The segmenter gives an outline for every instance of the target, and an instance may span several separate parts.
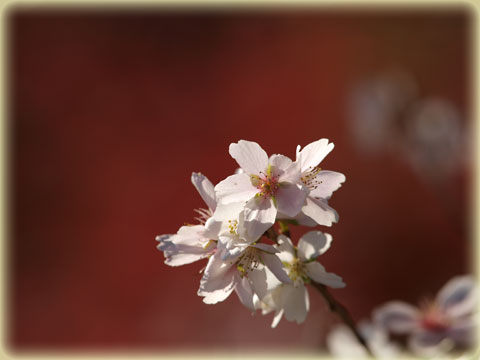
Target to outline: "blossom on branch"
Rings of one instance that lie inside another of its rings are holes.
[[[241,140],[237,143],[230,144],[229,150],[230,154],[237,162],[243,172],[230,176],[215,186],[215,192],[218,204],[214,217],[218,220],[226,220],[237,217],[240,212],[244,214],[246,230],[249,236],[253,238],[260,236],[275,223],[278,211],[292,218],[299,213],[305,201],[308,190],[301,182],[300,163],[294,162],[286,156],[276,154],[269,158],[264,150],[255,142]]]
[[[374,319],[376,323],[395,334],[403,334],[408,336],[408,345],[415,354],[422,356],[437,356],[445,353],[456,347],[470,347],[474,339],[476,309],[478,298],[478,291],[475,280],[470,276],[459,276],[452,279],[440,290],[435,299],[424,303],[418,308],[400,301],[393,301],[385,304],[374,312]]]
[[[313,281],[334,288],[341,288],[346,285],[339,276],[332,273],[328,273],[322,265],[315,259],[329,249],[332,241],[332,237],[319,231],[311,231],[302,237],[299,241],[296,248],[288,237],[281,235],[277,238],[278,244],[274,246],[279,250],[278,256],[287,269],[289,278],[292,280],[292,284],[280,283],[274,279],[270,279],[270,290],[265,298],[257,301],[257,308],[262,309],[263,315],[275,310],[275,315],[272,323],[272,327],[276,327],[283,314],[288,321],[295,321],[300,324],[304,321],[309,310],[309,299],[308,292],[305,285]]]

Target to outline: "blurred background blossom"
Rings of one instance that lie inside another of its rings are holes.
[[[235,171],[236,164],[228,155],[228,144],[243,139],[259,142],[269,154],[281,153],[294,158],[296,145],[305,145],[320,138],[328,138],[336,147],[322,166],[346,174],[346,182],[330,203],[341,214],[338,225],[318,228],[332,234],[335,245],[322,258],[322,265],[343,277],[347,288],[331,291],[349,309],[356,320],[368,318],[374,306],[395,299],[416,304],[421,296],[435,293],[450,277],[471,272],[470,202],[473,167],[470,155],[471,139],[471,15],[466,8],[399,10],[311,8],[307,9],[217,10],[131,9],[127,11],[30,9],[16,6],[8,14],[9,46],[9,208],[8,271],[9,285],[7,334],[9,347],[15,351],[66,350],[215,350],[295,349],[308,351],[325,349],[326,335],[339,320],[329,312],[320,295],[312,292],[310,315],[302,326],[285,321],[272,330],[270,317],[250,316],[234,296],[213,307],[203,303],[196,293],[204,262],[180,268],[173,274],[156,248],[155,235],[172,233],[197,215],[191,210],[204,205],[189,181],[192,171],[204,173],[214,184]],[[291,229],[295,242],[306,229]]]

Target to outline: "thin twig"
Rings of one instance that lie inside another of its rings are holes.
[[[328,304],[331,311],[336,312],[342,320],[350,329],[354,334],[357,339],[366,349],[368,354],[373,357],[373,354],[370,349],[367,343],[363,337],[358,331],[352,318],[347,309],[332,296],[328,291],[325,285],[313,282],[310,283],[314,287],[320,292]]]

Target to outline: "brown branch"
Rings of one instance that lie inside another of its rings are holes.
[[[331,311],[337,313],[342,320],[350,329],[354,334],[357,339],[366,349],[368,354],[373,357],[373,354],[370,349],[367,343],[363,337],[358,331],[352,318],[347,309],[332,296],[328,291],[326,286],[322,284],[316,283],[312,281],[311,284],[314,287],[320,292],[328,304]]]

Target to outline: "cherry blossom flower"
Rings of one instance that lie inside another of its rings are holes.
[[[374,312],[374,319],[376,323],[396,334],[407,334],[410,349],[416,354],[422,356],[437,356],[445,353],[455,347],[468,347],[472,345],[475,325],[474,319],[478,293],[475,280],[470,276],[460,276],[452,279],[440,290],[434,301],[425,302],[418,308],[400,301],[392,301],[382,306]]]
[[[155,238],[159,243],[157,247],[159,250],[164,252],[165,259],[165,264],[172,266],[178,266],[188,264],[210,256],[216,251],[216,246],[217,236],[210,230],[207,235],[205,224],[209,222],[216,208],[215,194],[213,184],[203,175],[199,173],[192,173],[191,181],[208,207],[208,209],[197,209],[196,212],[200,215],[196,219],[202,224],[196,225],[192,225],[182,226],[176,234],[160,235]]]
[[[278,212],[294,217],[299,213],[304,203],[308,190],[300,181],[300,164],[282,155],[273,155],[269,158],[264,150],[255,142],[240,140],[239,142],[230,144],[229,150],[230,154],[237,162],[243,171],[228,177],[215,186],[215,192],[218,204],[214,216],[216,220],[222,221],[235,218],[243,211],[246,229],[249,237],[253,238],[261,236],[275,221]]]
[[[210,258],[201,280],[198,295],[204,297],[203,301],[208,304],[214,304],[224,300],[235,290],[241,302],[249,309],[254,310],[254,295],[261,300],[267,293],[266,268],[278,276],[280,281],[290,281],[284,270],[281,262],[275,254],[277,251],[273,246],[261,243],[247,245],[239,252],[235,252],[233,256],[224,249],[220,249]]]
[[[300,216],[306,216],[310,218],[314,221],[313,225],[317,224],[322,225],[329,226],[338,221],[338,215],[336,211],[328,205],[328,201],[332,195],[334,191],[338,189],[345,180],[345,176],[340,173],[321,169],[319,165],[324,158],[333,150],[334,144],[328,142],[328,139],[321,139],[307,145],[302,150],[299,144],[297,147],[297,156],[296,161],[300,163],[301,176],[300,181],[303,185],[309,189],[308,195],[305,203],[301,210]],[[309,226],[308,222],[304,219],[302,223]]]
[[[345,284],[340,277],[332,273],[328,273],[322,265],[316,261],[316,258],[326,252],[330,246],[332,241],[332,237],[319,231],[311,231],[303,236],[298,243],[298,247],[294,247],[290,239],[284,235],[280,235],[277,240],[279,245],[274,246],[280,251],[277,255],[282,261],[288,271],[288,276],[293,282],[290,284],[276,282],[272,277],[268,277],[269,283],[269,290],[267,294],[261,301],[257,301],[256,307],[262,309],[263,315],[275,310],[275,315],[271,326],[275,328],[283,315],[289,321],[295,321],[301,324],[305,319],[309,310],[309,299],[308,292],[305,285],[313,281],[334,288],[343,288]]]

